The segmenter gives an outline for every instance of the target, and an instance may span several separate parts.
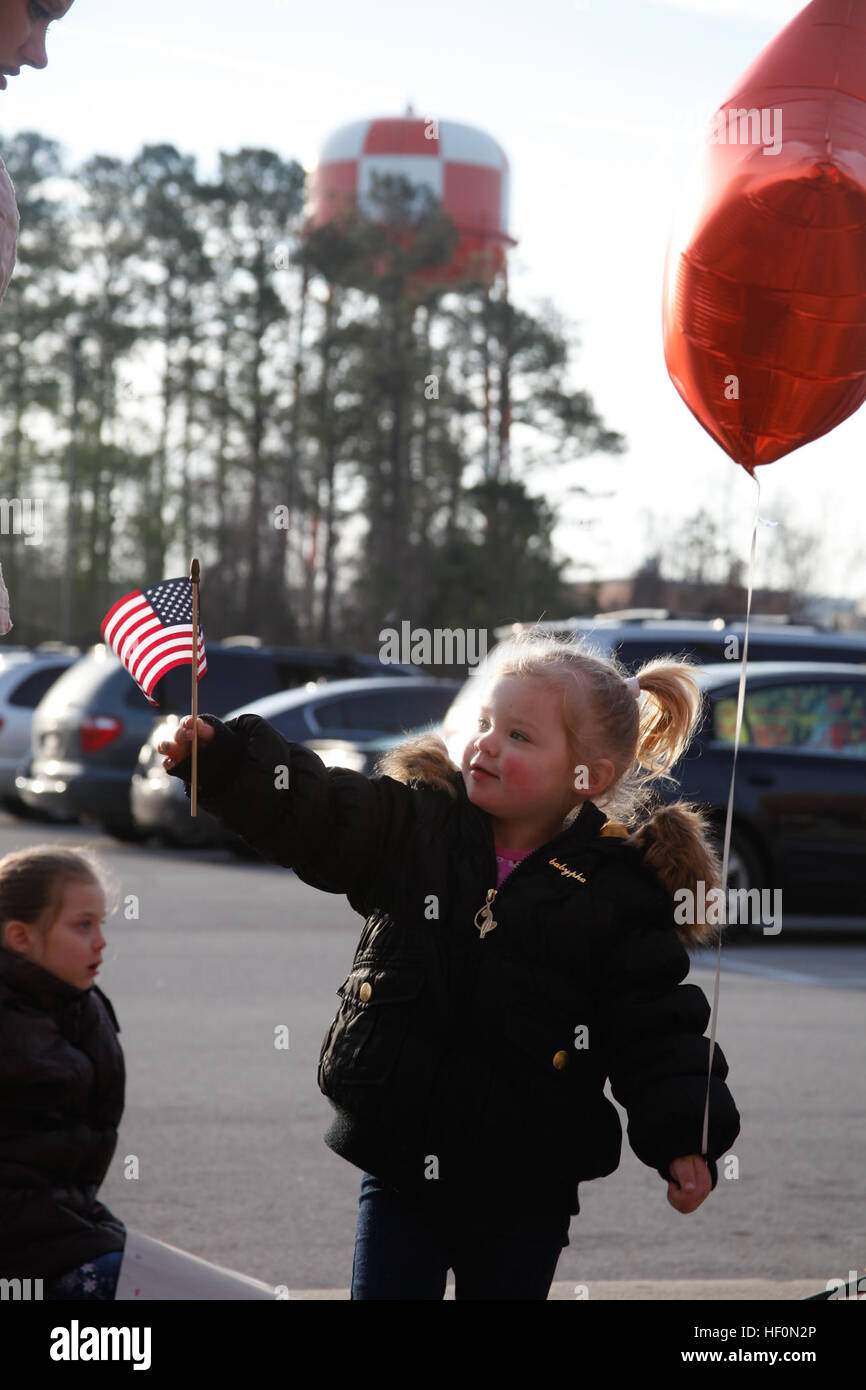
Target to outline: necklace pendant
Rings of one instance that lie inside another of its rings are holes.
[[[492,889],[487,892],[485,904],[476,912],[474,921],[482,939],[490,931],[496,927],[497,923],[492,914],[491,904],[497,893],[498,889]]]

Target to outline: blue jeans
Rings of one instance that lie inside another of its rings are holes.
[[[123,1257],[123,1250],[100,1256],[54,1280],[45,1284],[43,1297],[47,1301],[113,1300]]]
[[[516,1210],[508,1201],[451,1197],[438,1192],[409,1198],[365,1172],[361,1184],[351,1292],[352,1300],[442,1300],[449,1268],[454,1270],[456,1299],[483,1300],[546,1300],[561,1251],[568,1243],[569,1211],[546,1208],[530,1211]]]

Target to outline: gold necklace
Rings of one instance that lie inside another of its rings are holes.
[[[491,905],[496,895],[498,890],[494,888],[487,891],[485,902],[475,915],[474,922],[482,938],[498,925],[492,914]],[[479,915],[483,921],[479,922]]]

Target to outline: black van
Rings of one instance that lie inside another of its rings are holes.
[[[665,653],[690,656],[700,664],[740,660],[743,654],[745,623],[717,618],[701,620],[646,618],[599,614],[596,618],[584,617],[534,624],[516,624],[510,628],[498,628],[495,635],[503,641],[518,629],[534,627],[545,635],[581,637],[607,656],[613,651],[632,674],[643,663]],[[813,626],[770,622],[761,618],[753,618],[749,626],[748,661],[822,662],[866,663],[866,631],[829,631]]]

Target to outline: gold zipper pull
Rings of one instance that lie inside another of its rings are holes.
[[[496,927],[497,923],[492,914],[491,905],[497,893],[498,889],[490,889],[487,893],[484,905],[476,912],[474,921],[482,939],[490,931]],[[483,921],[479,923],[479,915]]]

